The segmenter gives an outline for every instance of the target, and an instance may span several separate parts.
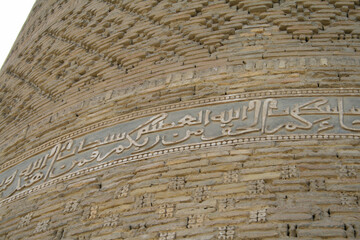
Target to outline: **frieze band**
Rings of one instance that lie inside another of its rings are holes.
[[[105,127],[112,126],[119,123],[131,120],[135,118],[160,113],[164,111],[168,112],[200,106],[219,104],[226,102],[240,101],[254,99],[262,99],[268,97],[276,97],[307,96],[360,96],[360,89],[353,88],[351,89],[292,89],[272,90],[260,91],[228,95],[224,96],[219,96],[196,100],[172,104],[161,106],[126,114],[107,120],[92,124],[51,140],[35,148],[28,151],[16,158],[7,160],[4,164],[0,165],[0,172],[23,161],[35,155],[52,147],[56,144],[64,141],[68,139],[81,136]]]
[[[359,139],[360,133],[360,105],[358,89],[330,89],[316,90],[307,89],[303,90],[287,90],[267,91],[218,97],[178,104],[174,104],[130,114],[94,125],[87,128],[89,133],[74,132],[53,141],[53,145],[41,152],[41,146],[29,157],[23,156],[17,160],[17,165],[3,167],[0,179],[1,204],[21,198],[39,189],[98,170],[169,153],[190,150],[251,142],[300,140],[309,139],[335,139],[340,138]]]

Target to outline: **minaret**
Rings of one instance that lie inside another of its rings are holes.
[[[112,239],[291,239],[342,239],[359,237],[360,81],[360,4],[358,0],[286,0],[178,0],[37,0],[0,73],[0,239],[55,239],[59,240]]]

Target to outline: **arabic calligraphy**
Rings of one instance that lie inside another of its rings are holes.
[[[2,198],[7,198],[24,190],[52,180],[104,162],[109,162],[132,155],[186,144],[201,143],[206,143],[216,140],[227,140],[242,137],[285,136],[291,134],[360,134],[360,102],[358,97],[348,97],[302,97],[270,98],[231,102],[169,112],[164,112],[151,116],[139,118],[110,127],[105,128],[84,136],[58,143],[50,149],[26,160],[21,163],[6,170],[0,175],[0,193]]]

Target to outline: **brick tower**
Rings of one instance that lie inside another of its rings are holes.
[[[359,238],[360,98],[360,8],[358,0],[75,0],[37,0],[0,73],[0,240],[31,239],[35,240],[182,239],[207,240],[220,239],[332,239]]]

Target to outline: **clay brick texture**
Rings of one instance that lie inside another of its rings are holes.
[[[85,0],[37,0],[0,73],[0,240],[72,240],[149,239],[154,240],[189,239],[198,240],[233,239],[360,239],[360,147],[360,0]]]

